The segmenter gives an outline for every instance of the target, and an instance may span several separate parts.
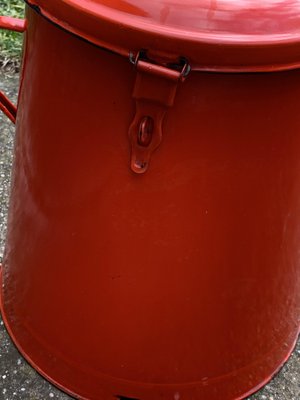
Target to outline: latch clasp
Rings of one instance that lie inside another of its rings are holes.
[[[160,144],[162,139],[162,128],[163,120],[168,109],[173,106],[178,85],[185,80],[191,69],[189,64],[186,59],[182,58],[175,63],[159,63],[148,58],[146,51],[141,51],[134,57],[131,53],[130,61],[135,65],[137,72],[133,95],[136,101],[136,113],[133,121],[129,129],[129,136],[131,143],[131,169],[136,173],[140,174],[146,172],[152,154]]]

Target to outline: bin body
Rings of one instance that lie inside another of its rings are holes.
[[[152,400],[226,400],[241,399],[266,383],[288,357],[295,343],[299,329],[300,285],[299,279],[300,207],[300,116],[299,112],[300,70],[265,73],[219,73],[192,71],[186,81],[178,89],[175,103],[165,116],[163,142],[152,156],[151,168],[143,175],[133,173],[127,165],[130,152],[128,129],[136,111],[132,92],[137,72],[127,59],[92,45],[62,30],[40,16],[32,9],[27,9],[28,26],[17,121],[15,156],[6,248],[2,274],[2,313],[10,333],[24,356],[45,376],[64,390],[82,399],[97,400],[129,399]]]

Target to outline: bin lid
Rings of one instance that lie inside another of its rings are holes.
[[[226,72],[237,71],[270,71],[296,68],[300,68],[300,0],[50,0],[28,0],[27,2],[47,18],[71,32],[95,44],[126,56],[131,53],[136,54],[141,49],[177,57],[186,57],[194,70],[222,71]]]

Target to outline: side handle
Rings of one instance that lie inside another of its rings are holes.
[[[25,31],[26,27],[26,21],[23,19],[0,16],[0,29],[4,29],[22,33]],[[17,108],[6,96],[4,93],[0,92],[0,110],[3,111],[14,124],[16,120]]]

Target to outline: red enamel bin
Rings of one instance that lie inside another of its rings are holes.
[[[300,0],[219,0],[27,0],[23,65],[16,121],[16,143],[6,249],[2,270],[1,304],[4,321],[15,343],[26,359],[43,375],[63,390],[79,399],[98,400],[235,400],[244,398],[262,387],[282,365],[292,350],[299,332],[300,296]],[[2,97],[2,108],[13,120],[16,108]],[[21,22],[14,27],[22,30]]]

